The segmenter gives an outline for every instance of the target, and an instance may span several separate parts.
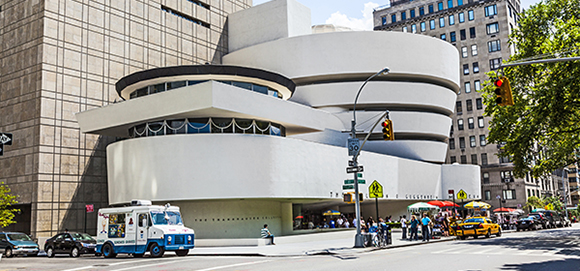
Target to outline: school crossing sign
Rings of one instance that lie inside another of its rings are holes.
[[[369,198],[382,198],[383,196],[383,186],[375,180],[374,180],[372,184],[369,187]]]

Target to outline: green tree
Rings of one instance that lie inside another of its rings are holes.
[[[15,195],[11,195],[11,190],[2,182],[0,185],[0,227],[5,227],[16,222],[14,221],[15,213],[19,211],[19,209],[10,208],[12,205],[17,203]]]
[[[543,200],[535,196],[530,196],[532,197],[529,197],[524,207],[527,209],[528,208],[532,210],[533,209],[540,208],[544,208],[545,205]]]
[[[560,212],[564,211],[564,206],[562,202],[560,201],[558,197],[546,197],[544,200],[545,206],[548,206],[548,209],[554,210],[555,211]]]
[[[529,172],[536,177],[553,172],[556,169],[572,164],[578,160],[577,152],[580,147],[580,61],[568,61],[508,67],[488,74],[493,81],[501,73],[510,80],[515,106],[498,106],[495,101],[494,87],[491,81],[487,81],[482,92],[486,106],[485,114],[492,117],[488,141],[502,146],[499,156],[510,157],[514,165],[514,174],[519,178]],[[510,59],[509,63],[551,58],[580,57],[580,0],[544,0],[524,12],[518,19],[518,26],[510,36],[510,45],[515,46],[516,52]]]

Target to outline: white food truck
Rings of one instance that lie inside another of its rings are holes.
[[[96,253],[102,255],[107,258],[113,258],[119,253],[124,253],[133,254],[134,257],[141,257],[148,251],[152,257],[162,257],[165,251],[174,251],[179,256],[185,256],[194,246],[194,231],[184,226],[181,217],[179,207],[167,205],[163,206],[155,205],[151,205],[151,201],[141,200],[133,200],[131,206],[125,207],[107,208],[99,209],[98,213],[97,232],[97,242]]]

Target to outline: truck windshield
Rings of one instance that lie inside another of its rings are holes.
[[[151,216],[154,224],[157,225],[183,225],[182,222],[181,217],[179,212],[165,211],[167,212],[159,211],[151,211]]]

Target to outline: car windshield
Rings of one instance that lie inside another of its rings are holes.
[[[81,241],[90,241],[94,239],[89,235],[85,233],[71,233],[71,237],[72,236],[74,240]]]
[[[462,223],[484,223],[484,220],[481,218],[473,218],[469,219],[467,219]]]
[[[179,212],[168,211],[162,212],[164,211],[151,211],[151,216],[154,224],[157,225],[183,225],[182,222],[181,217]]]
[[[28,235],[21,233],[14,233],[10,234],[7,234],[9,239],[13,241],[31,241],[31,239]]]
[[[522,219],[529,220],[533,220],[537,218],[534,216],[529,216]]]

